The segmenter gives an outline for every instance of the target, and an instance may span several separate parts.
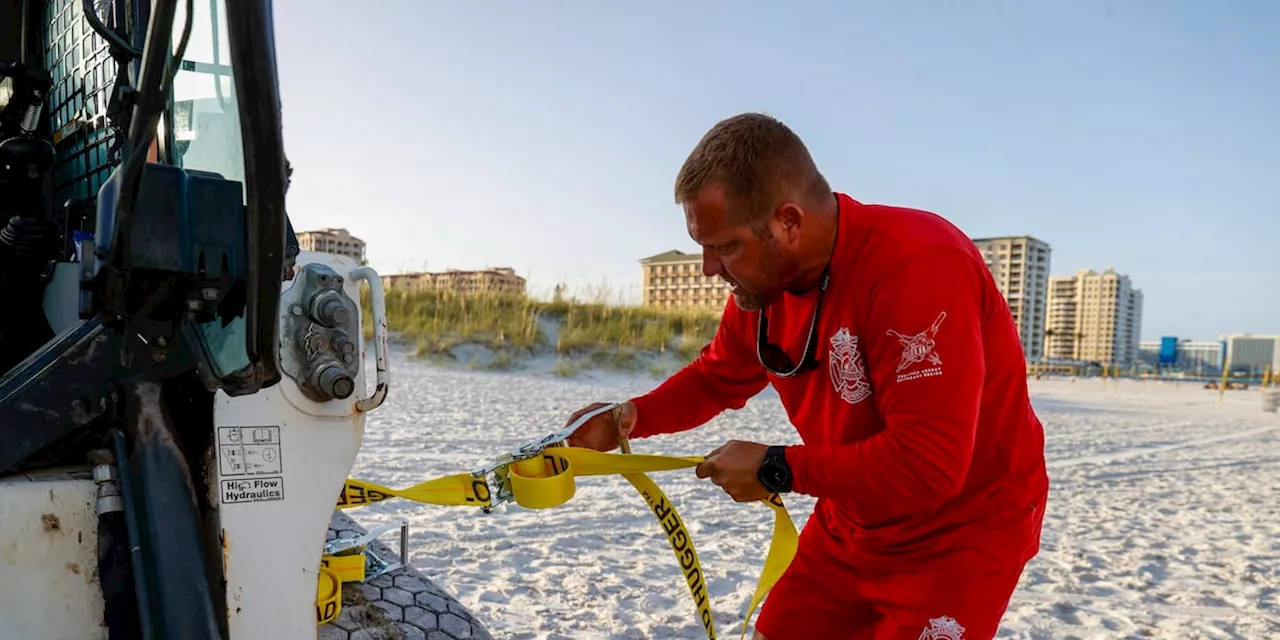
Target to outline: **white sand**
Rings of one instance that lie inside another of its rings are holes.
[[[1046,429],[1053,487],[1041,554],[1029,565],[998,636],[1004,638],[1280,638],[1280,415],[1262,413],[1257,391],[1230,392],[1221,406],[1215,393],[1194,385],[1060,380],[1032,381],[1033,398]],[[368,527],[402,516],[411,520],[411,562],[452,593],[500,638],[702,638],[681,574],[659,527],[634,489],[622,478],[582,478],[577,496],[563,507],[539,512],[512,506],[487,515],[475,509],[437,507],[396,500],[348,512]],[[470,469],[515,444],[559,429],[572,411],[590,401],[623,398],[651,388],[657,382],[649,376],[590,374],[563,380],[543,371],[504,373],[469,372],[430,367],[397,352],[392,363],[393,382],[388,404],[373,414],[353,476],[395,487]],[[688,520],[706,572],[720,636],[736,637],[766,549],[772,518],[765,506],[735,504],[717,488],[686,470],[652,474]],[[729,438],[786,444],[797,440],[775,396],[768,390],[740,412],[725,414],[695,432],[636,442],[636,451],[700,456]],[[807,519],[813,501],[797,495],[787,501],[798,527]]]

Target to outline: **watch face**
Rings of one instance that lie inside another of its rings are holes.
[[[762,482],[768,490],[776,491],[783,487],[787,478],[787,474],[785,470],[778,467],[767,467],[764,471],[763,475],[766,482]]]

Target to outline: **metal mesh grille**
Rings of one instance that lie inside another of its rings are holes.
[[[109,55],[107,43],[90,28],[81,11],[82,0],[48,0],[45,4],[45,63],[55,83],[47,102],[57,155],[52,171],[54,205],[59,206],[68,199],[94,197],[119,159],[108,155],[114,139],[105,116],[118,70],[117,62]]]

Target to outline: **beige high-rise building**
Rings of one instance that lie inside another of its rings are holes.
[[[1049,244],[1030,236],[1006,236],[1002,237],[976,238],[972,240],[983,255],[994,280],[1009,306],[1018,329],[1025,358],[1032,360],[1039,359],[1043,354],[1051,249]]]
[[[352,236],[346,229],[338,228],[325,228],[318,230],[297,232],[297,236],[301,250],[335,254],[350,257],[362,265],[366,264],[365,242],[359,238]]]
[[[1050,277],[1046,325],[1045,355],[1049,358],[1062,359],[1075,359],[1078,332],[1077,323],[1080,281],[1076,276]]]
[[[1100,273],[1090,270],[1080,270],[1073,276],[1050,277],[1046,353],[1049,358],[1076,360],[1128,367],[1136,362],[1141,331],[1143,296],[1141,291],[1133,287],[1129,277],[1109,268]]]
[[[720,277],[706,277],[702,271],[702,257],[698,254],[691,254],[673,250],[641,260],[643,278],[642,289],[642,305],[664,308],[705,308],[718,309],[723,307],[733,288]]]

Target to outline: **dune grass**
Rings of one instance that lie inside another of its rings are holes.
[[[387,291],[386,296],[388,328],[403,339],[415,341],[419,356],[440,355],[463,343],[481,344],[497,351],[503,362],[510,363],[511,353],[529,353],[551,349],[557,354],[586,354],[593,365],[624,369],[641,367],[636,354],[642,352],[674,353],[687,363],[712,337],[719,324],[719,310],[699,309],[667,310],[634,306],[613,305],[600,301],[565,300],[545,301],[520,296],[489,293],[466,295],[449,292],[421,292]],[[365,293],[366,327],[370,326],[366,291]]]

